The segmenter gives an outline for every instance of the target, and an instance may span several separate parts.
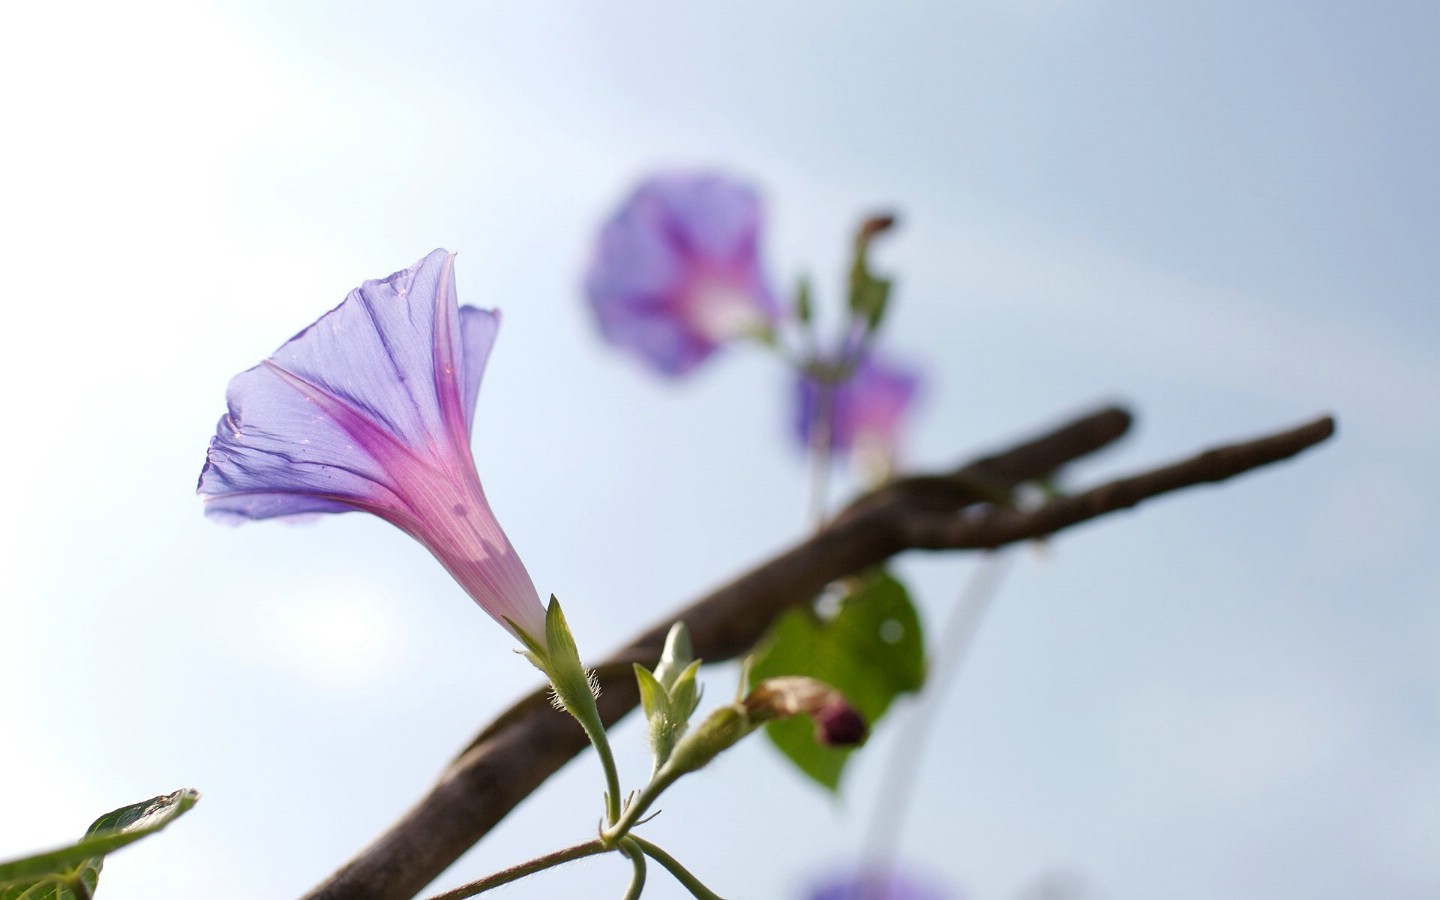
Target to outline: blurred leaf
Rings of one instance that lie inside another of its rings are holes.
[[[102,816],[91,825],[81,840],[67,847],[0,864],[0,900],[83,900],[93,895],[105,855],[157,831],[194,806],[200,795],[194,789],[184,789],[115,810]]]
[[[877,277],[870,269],[868,259],[869,248],[874,238],[892,228],[895,223],[894,215],[880,214],[866,219],[859,228],[854,243],[854,255],[850,270],[849,287],[849,308],[853,317],[865,322],[867,330],[872,333],[876,331],[887,309],[892,287],[892,279]]]
[[[766,678],[788,675],[807,675],[838,688],[873,728],[898,694],[920,690],[925,678],[923,635],[918,616],[905,586],[885,571],[878,569],[857,581],[832,618],[822,619],[808,608],[791,611],[776,622],[756,656],[750,671],[751,686]],[[773,743],[804,773],[830,790],[836,790],[851,749],[830,748],[816,741],[813,723],[802,716],[766,724],[766,730]]]
[[[878,278],[867,273],[861,273],[852,282],[850,298],[850,308],[857,317],[864,320],[869,331],[874,332],[878,327],[887,308],[892,284],[891,280]]]
[[[804,326],[809,326],[813,319],[813,304],[810,283],[808,277],[802,276],[798,283],[795,296],[795,312],[797,321]]]

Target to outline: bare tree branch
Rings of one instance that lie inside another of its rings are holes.
[[[907,549],[949,550],[993,547],[1043,536],[1183,487],[1222,480],[1287,458],[1330,437],[1335,427],[1329,416],[1282,433],[1210,450],[1187,460],[1113,482],[1027,510],[1015,509],[1011,501],[1016,486],[1044,477],[1072,461],[1110,444],[1128,430],[1132,418],[1123,410],[1110,407],[1082,417],[1048,433],[945,474],[904,478],[856,500],[825,528],[646,631],[596,667],[603,686],[599,706],[607,724],[612,724],[639,704],[631,662],[655,663],[671,622],[682,619],[688,626],[697,656],[711,663],[747,653],[783,611],[811,600],[832,580],[864,571]],[[571,718],[552,709],[539,690],[500,716],[447,768],[431,791],[379,838],[308,895],[306,900],[402,900],[414,895],[482,837],[519,802],[586,746],[585,735]]]

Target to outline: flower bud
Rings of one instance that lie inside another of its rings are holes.
[[[801,714],[810,716],[815,722],[817,740],[828,746],[854,746],[864,741],[867,729],[864,719],[849,703],[843,694],[833,687],[816,679],[802,676],[786,676],[763,680],[744,700],[743,705],[752,723],[757,725],[769,720]]]

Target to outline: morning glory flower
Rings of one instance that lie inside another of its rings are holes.
[[[280,347],[271,357],[232,379],[227,390],[228,412],[220,421],[197,486],[208,515],[229,522],[357,510],[375,514],[413,536],[437,558],[483,610],[513,632],[545,642],[545,612],[528,573],[490,509],[472,459],[470,433],[481,377],[499,325],[499,312],[457,306],[453,281],[453,254],[437,249],[412,267],[354,289],[341,304]]]
[[[763,276],[758,246],[763,213],[757,193],[748,186],[715,174],[680,173],[655,176],[643,181],[601,229],[585,280],[585,291],[603,336],[666,376],[683,376],[725,344],[742,337],[768,334],[779,313],[776,301]]]
[[[830,878],[819,884],[809,895],[809,900],[946,900],[951,896],[935,885],[919,881],[894,869],[876,870]]]
[[[817,440],[825,443],[825,438],[815,432],[823,426],[822,413],[827,392],[829,405],[828,444],[831,455],[849,455],[868,466],[888,471],[895,458],[904,421],[919,389],[920,379],[916,372],[888,361],[870,352],[855,365],[849,377],[835,384],[825,385],[812,374],[802,374],[798,382],[795,425],[797,437],[805,448],[813,448]]]

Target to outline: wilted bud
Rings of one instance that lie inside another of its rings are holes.
[[[849,703],[843,694],[833,687],[816,679],[802,676],[786,676],[764,680],[744,699],[743,704],[752,722],[757,725],[765,721],[801,714],[809,716],[815,722],[817,740],[828,746],[854,746],[864,741],[867,729],[864,719]]]
[[[867,735],[867,725],[859,713],[845,701],[827,707],[813,716],[821,743],[834,747],[856,746],[863,743]]]
[[[896,216],[892,213],[878,213],[866,218],[862,223],[857,234],[857,242],[865,244],[881,233],[890,229],[896,224]]]

